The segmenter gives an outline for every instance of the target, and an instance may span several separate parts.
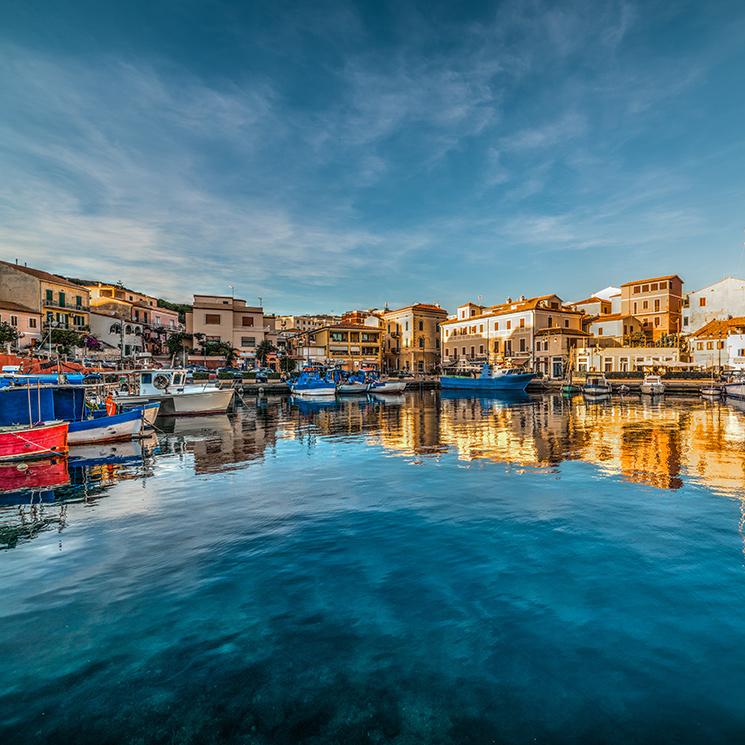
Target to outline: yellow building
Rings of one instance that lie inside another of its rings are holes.
[[[382,338],[383,330],[375,327],[356,324],[335,324],[299,334],[292,340],[294,345],[294,357],[301,362],[337,366],[350,370],[356,370],[365,367],[380,369],[382,361]]]
[[[382,314],[384,332],[383,367],[387,370],[406,370],[411,372],[426,373],[434,372],[440,363],[440,324],[447,320],[447,311],[437,305],[417,303],[400,309],[386,311]]]
[[[64,278],[50,273],[7,262],[0,262],[0,300],[17,303],[40,313],[45,329],[52,322],[56,328],[80,331],[89,327],[89,293],[87,289]]]

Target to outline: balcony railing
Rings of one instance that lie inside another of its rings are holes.
[[[54,300],[44,299],[42,305],[45,307],[51,307],[58,308],[70,311],[87,312],[89,309],[87,305],[79,305],[66,302],[60,303],[59,300]]]

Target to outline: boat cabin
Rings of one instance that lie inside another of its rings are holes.
[[[157,395],[165,393],[183,392],[186,381],[187,371],[180,369],[144,369],[137,372],[135,379],[135,389],[133,392],[140,396]]]

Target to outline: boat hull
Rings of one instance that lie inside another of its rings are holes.
[[[732,383],[730,384],[725,384],[721,387],[727,397],[745,401],[745,383]]]
[[[640,388],[641,393],[649,395],[659,395],[663,394],[665,390],[665,386],[657,384],[658,385],[641,385]]]
[[[308,387],[300,386],[293,386],[290,391],[295,395],[305,397],[324,397],[335,396],[336,392],[336,386],[330,386]]]
[[[607,396],[611,394],[612,390],[610,386],[584,386],[582,390],[583,394],[589,396]]]
[[[141,434],[143,428],[144,414],[144,409],[139,408],[110,416],[76,422],[71,422],[69,426],[68,441],[71,445],[134,439]]]
[[[225,413],[231,402],[235,392],[233,388],[219,389],[192,391],[175,394],[147,395],[120,395],[115,399],[122,409],[129,409],[156,402],[161,405],[157,416],[183,416],[219,413]]]
[[[0,461],[27,460],[42,458],[63,454],[68,451],[68,422],[51,422],[31,427],[22,426],[16,427],[7,427],[0,429]]]
[[[344,383],[338,385],[338,392],[342,394],[360,394],[365,393],[370,389],[370,385],[366,383]]]
[[[529,373],[524,374],[504,375],[492,378],[470,378],[446,376],[440,376],[440,382],[442,390],[473,390],[485,392],[490,391],[525,390],[528,384],[535,378],[535,374]]]

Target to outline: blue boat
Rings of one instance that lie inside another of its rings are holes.
[[[336,392],[336,384],[334,381],[316,374],[315,371],[303,370],[299,376],[294,381],[290,383],[290,389],[293,394],[301,396],[335,396]]]
[[[441,389],[446,390],[475,390],[485,392],[493,391],[520,390],[524,391],[527,386],[535,377],[535,373],[526,373],[514,368],[499,368],[492,370],[489,364],[485,364],[479,377],[440,376]]]

